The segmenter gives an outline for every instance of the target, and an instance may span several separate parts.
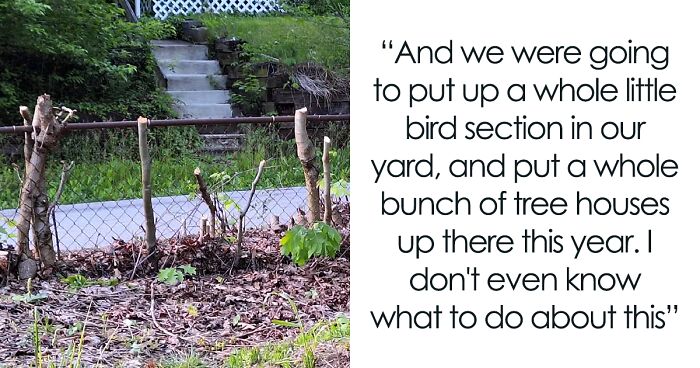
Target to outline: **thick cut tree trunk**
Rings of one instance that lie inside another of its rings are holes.
[[[33,262],[29,247],[29,230],[30,224],[25,221],[20,220],[18,223],[18,230],[20,234],[26,234],[26,237],[18,236],[18,253],[25,256],[19,258],[24,260],[26,262]],[[31,158],[34,147],[34,140],[31,132],[25,133],[24,152],[24,157],[25,169],[24,178],[29,177],[31,170],[32,172]],[[19,111],[23,119],[24,126],[32,126],[33,120],[32,116],[27,106],[20,106]],[[30,200],[28,196],[25,202],[25,195],[24,184],[26,184],[26,178],[20,195],[20,213],[24,203],[25,204],[30,205]],[[31,216],[31,206],[28,206],[29,213]],[[19,224],[22,224],[22,230],[19,229]]]
[[[302,166],[304,173],[306,186],[308,193],[308,206],[307,219],[310,224],[320,220],[320,201],[319,190],[317,186],[319,171],[315,163],[315,149],[310,139],[306,128],[307,114],[307,109],[303,108],[295,111],[295,138],[297,149],[297,154]]]
[[[43,266],[50,267],[55,263],[56,259],[52,242],[52,238],[48,212],[49,203],[46,191],[45,165],[49,151],[57,146],[61,134],[65,123],[72,113],[62,122],[58,122],[53,113],[50,96],[46,94],[38,97],[32,122],[34,129],[34,139],[32,153],[28,154],[28,138],[25,144],[25,160],[26,166],[17,226],[18,236],[18,251],[20,255],[20,279],[32,278],[36,272],[36,267],[29,264],[34,261],[29,248],[30,227],[33,227],[36,238],[36,248]],[[28,109],[20,108],[20,113],[26,121],[30,116]]]
[[[49,202],[46,184],[46,180],[42,180],[37,187],[38,191],[34,199],[33,210],[33,219],[32,224],[35,236],[37,246],[41,262],[46,267],[53,265],[56,260],[56,256],[53,243],[53,237],[51,229],[51,225],[49,215]]]

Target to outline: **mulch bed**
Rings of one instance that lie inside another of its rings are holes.
[[[255,262],[250,256],[243,258],[240,268],[231,269],[234,247],[220,240],[199,242],[194,238],[174,239],[161,245],[161,267],[190,264],[197,269],[197,275],[172,286],[157,281],[153,273],[147,273],[141,254],[145,254],[139,245],[117,241],[111,249],[67,254],[59,272],[65,275],[79,273],[95,280],[99,277],[117,277],[122,281],[114,286],[91,285],[74,291],[56,276],[33,282],[33,294],[42,293],[45,297],[32,303],[13,301],[11,296],[27,294],[27,285],[14,281],[0,290],[0,361],[9,366],[26,366],[35,361],[34,329],[38,328],[42,355],[58,362],[80,340],[81,324],[86,320],[82,363],[86,366],[146,366],[161,358],[194,353],[213,365],[219,365],[237,347],[280,341],[295,335],[298,330],[275,325],[270,321],[277,319],[294,321],[295,317],[284,295],[288,295],[299,308],[299,318],[307,324],[334,318],[341,314],[349,315],[349,228],[346,220],[342,227],[343,243],[336,259],[315,259],[303,267],[298,267],[279,254],[280,234],[269,230],[254,230],[246,232],[244,248],[254,255]],[[345,366],[350,356],[341,352],[337,366]],[[349,209],[343,218],[349,220]]]

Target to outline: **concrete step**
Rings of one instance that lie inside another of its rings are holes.
[[[207,46],[201,45],[196,45],[182,41],[168,40],[163,40],[159,41],[154,41],[150,43],[156,60],[208,60],[208,50]]]
[[[235,134],[202,134],[201,136],[204,141],[203,151],[207,152],[216,153],[234,152],[240,150],[243,146],[245,134],[233,133]]]
[[[214,60],[187,60],[165,59],[160,59],[158,62],[159,66],[164,73],[181,74],[221,74],[221,70],[218,61]]]
[[[233,116],[233,112],[231,109],[231,105],[224,103],[220,104],[177,104],[174,106],[181,118],[191,118],[195,119],[208,118],[229,118]]]
[[[166,91],[172,96],[176,103],[181,103],[186,105],[191,104],[219,104],[228,103],[230,98],[229,90],[210,90],[208,91]]]
[[[226,76],[222,75],[208,74],[172,74],[168,73],[163,75],[167,81],[167,90],[172,91],[189,91],[212,90],[225,90],[226,82]]]

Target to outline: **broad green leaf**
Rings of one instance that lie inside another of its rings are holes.
[[[188,264],[179,267],[183,272],[184,274],[189,275],[195,275],[196,273],[196,268]]]

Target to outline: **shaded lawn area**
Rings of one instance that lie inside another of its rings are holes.
[[[265,158],[263,155],[246,153],[221,157],[187,156],[154,160],[152,168],[153,172],[152,185],[155,196],[166,196],[195,194],[197,189],[193,174],[195,168],[200,167],[208,185],[214,190],[225,191],[248,189],[256,173],[259,161]],[[141,198],[141,173],[140,162],[128,159],[116,158],[105,162],[76,162],[65,190],[61,198],[61,204],[67,204]],[[297,158],[290,155],[269,159],[264,173],[258,186],[259,189],[304,186],[304,174]],[[18,204],[20,185],[16,170],[11,166],[7,165],[0,168],[0,209],[16,208]],[[333,172],[333,180],[349,180],[349,149],[338,149]],[[49,182],[49,197],[53,198],[58,185],[61,173],[61,165],[55,162],[47,167],[47,178]],[[217,187],[217,181],[209,177],[218,173],[224,173],[232,177]]]

